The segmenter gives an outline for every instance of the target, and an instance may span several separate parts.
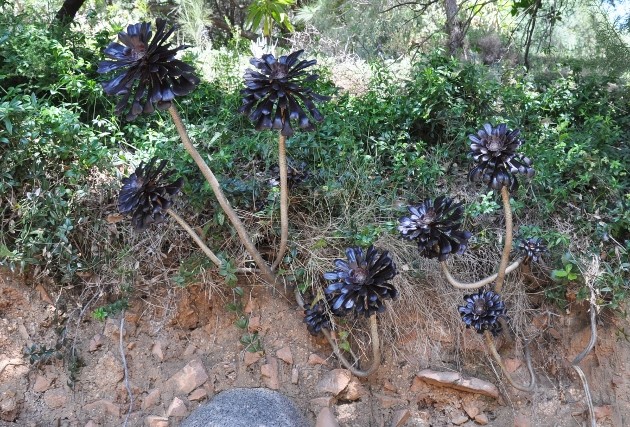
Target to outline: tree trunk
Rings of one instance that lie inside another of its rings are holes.
[[[55,21],[59,24],[65,25],[69,25],[74,19],[78,11],[81,7],[84,4],[85,0],[65,0],[62,6],[56,14]]]
[[[446,15],[446,30],[448,38],[447,45],[448,53],[453,56],[457,55],[458,51],[462,49],[464,36],[463,31],[463,25],[461,21],[458,17],[459,7],[456,0],[444,0],[444,7]]]

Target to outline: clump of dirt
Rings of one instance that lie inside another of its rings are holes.
[[[393,318],[380,317],[386,338],[382,367],[369,379],[357,379],[341,368],[325,339],[311,336],[302,321],[302,312],[284,292],[242,280],[244,314],[249,320],[246,332],[234,325],[239,316],[225,307],[232,300],[217,291],[217,283],[198,283],[185,288],[173,288],[167,284],[153,283],[151,293],[132,298],[125,312],[100,321],[93,318],[69,298],[64,303],[47,284],[49,296],[35,283],[25,283],[7,271],[0,271],[0,425],[41,426],[101,426],[126,425],[175,426],[194,409],[220,391],[236,387],[265,387],[276,389],[293,399],[313,423],[322,409],[329,406],[341,426],[359,427],[374,426],[484,425],[499,426],[571,426],[586,423],[586,407],[580,381],[570,367],[570,360],[587,344],[589,325],[586,307],[576,305],[570,314],[549,310],[532,319],[531,326],[538,331],[537,340],[530,345],[540,386],[534,394],[519,392],[503,383],[476,333],[462,328],[454,337],[449,326],[440,315],[433,316],[430,335],[412,318],[399,311]],[[599,426],[620,426],[630,424],[630,383],[627,372],[630,355],[630,343],[619,331],[630,330],[627,319],[603,315],[596,348],[582,363],[591,386]],[[498,398],[432,384],[416,376],[424,368],[442,372],[456,372],[497,385]],[[500,350],[513,374],[524,383],[528,379],[520,348],[506,339]],[[31,365],[23,350],[34,346],[39,351],[45,345],[52,353]],[[258,333],[260,350],[251,353],[240,340],[244,333]],[[368,347],[368,339],[361,331],[366,325],[357,321],[358,332],[353,335],[362,344],[354,349],[361,355]],[[386,323],[396,321],[396,329]]]

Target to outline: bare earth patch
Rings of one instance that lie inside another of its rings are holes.
[[[63,315],[82,311],[70,301],[55,300],[54,289],[48,286],[49,297],[36,289],[37,283],[25,283],[5,270],[0,272],[0,426],[120,426],[127,420],[129,426],[175,426],[193,410],[220,391],[236,387],[268,387],[291,397],[313,423],[323,408],[329,407],[341,426],[533,426],[585,426],[587,409],[579,380],[570,367],[570,360],[584,347],[589,337],[588,312],[576,305],[570,314],[550,313],[536,317],[531,324],[541,332],[531,351],[540,386],[534,396],[513,390],[497,377],[478,337],[470,330],[453,337],[442,332],[450,329],[436,316],[432,336],[420,335],[399,311],[399,330],[387,332],[383,366],[369,379],[358,379],[341,369],[325,339],[310,336],[302,322],[302,311],[286,296],[257,284],[245,286],[245,312],[262,339],[263,352],[249,353],[239,341],[243,331],[234,326],[236,315],[225,309],[226,301],[220,294],[207,292],[208,285],[198,284],[185,289],[166,289],[166,285],[156,284],[151,297],[133,299],[122,320],[120,315],[102,322],[92,319],[90,315]],[[598,326],[600,335],[595,349],[582,363],[590,384],[600,426],[630,425],[630,344],[619,331],[630,330],[629,321],[604,313]],[[54,348],[60,337],[59,326],[65,325],[65,340],[59,356],[31,365],[23,350],[34,345]],[[500,350],[516,376],[526,381],[526,369],[515,346],[506,341]],[[498,397],[450,385],[456,372],[468,383],[497,389]],[[433,376],[429,381],[417,374],[428,368]],[[70,381],[69,371],[74,369],[76,382]],[[127,390],[123,352],[128,372]],[[72,364],[72,347],[78,359]]]

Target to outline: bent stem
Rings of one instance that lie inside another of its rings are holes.
[[[588,286],[590,291],[590,313],[591,335],[588,345],[572,360],[572,366],[580,378],[585,392],[585,397],[589,412],[590,423],[591,427],[596,427],[596,420],[592,398],[587,378],[579,364],[590,352],[593,348],[597,339],[596,314],[597,314],[596,295],[592,285],[589,280]],[[596,274],[598,267],[597,262],[594,258],[592,269],[595,271],[588,271],[592,274]]]
[[[274,272],[281,262],[288,245],[288,187],[286,149],[286,137],[280,133],[278,142],[279,148],[279,159],[280,181],[280,209],[281,231],[281,242],[275,259],[271,267]]]
[[[221,190],[219,183],[214,174],[193,145],[188,135],[181,118],[173,103],[168,110],[176,127],[181,140],[186,150],[191,156],[210,185],[221,207],[228,217],[233,226],[236,230],[242,243],[258,267],[264,280],[273,285],[276,285],[276,277],[253,244],[248,234],[238,216]]]
[[[221,261],[214,253],[203,241],[198,235],[190,226],[187,222],[171,209],[167,209],[167,213],[178,222],[181,227],[186,231],[209,259],[218,267],[222,265]]]
[[[452,276],[445,261],[440,262],[442,269],[443,273],[450,284],[456,288],[461,289],[470,290],[480,288],[496,280],[499,274],[497,273],[475,282],[469,283],[460,282]],[[524,258],[520,258],[516,260],[505,269],[506,274],[511,272],[518,268],[522,262]]]
[[[512,387],[525,392],[533,392],[535,388],[536,382],[535,376],[532,365],[531,356],[529,352],[529,343],[525,343],[524,350],[525,359],[528,370],[529,371],[530,379],[529,385],[525,386],[516,382],[508,371],[502,359],[497,350],[490,332],[485,331],[484,336],[486,344],[492,355],[501,368],[504,375]]]
[[[497,275],[494,289],[496,293],[501,293],[502,286],[504,281],[509,259],[509,255],[512,248],[513,233],[512,214],[510,203],[510,197],[508,188],[504,185],[501,189],[501,193],[505,217],[505,225],[506,231],[503,252]]]
[[[380,342],[376,314],[374,314],[369,317],[370,323],[370,331],[372,350],[372,359],[371,366],[366,370],[361,370],[354,367],[345,357],[340,350],[335,340],[331,336],[329,331],[325,329],[321,329],[333,349],[335,354],[342,364],[356,376],[359,377],[367,377],[376,371],[380,365],[381,361]]]

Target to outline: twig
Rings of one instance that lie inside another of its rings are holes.
[[[188,135],[181,118],[174,104],[168,110],[172,118],[184,147],[191,156],[210,185],[221,207],[236,230],[242,243],[260,270],[261,274],[265,281],[272,285],[276,285],[276,277],[253,244],[241,221],[222,191],[219,183],[215,176],[192,143]]]
[[[376,314],[374,314],[369,317],[370,323],[370,330],[371,342],[373,353],[371,365],[367,370],[362,370],[354,367],[345,357],[341,352],[336,342],[332,338],[329,331],[325,329],[321,329],[333,349],[335,354],[343,365],[353,374],[358,377],[367,377],[376,371],[380,365],[381,360],[380,343]]]
[[[270,268],[274,272],[281,262],[288,245],[288,188],[287,169],[286,146],[286,137],[280,133],[278,142],[279,148],[279,160],[280,182],[280,208],[281,230],[281,241],[275,260]]]
[[[512,215],[509,191],[507,187],[503,186],[501,189],[501,193],[503,204],[505,219],[505,226],[506,230],[503,251],[501,260],[498,271],[494,289],[496,293],[501,293],[502,287],[505,277],[507,267],[509,260],[509,255],[512,248],[512,236],[513,232]]]
[[[222,266],[222,262],[214,253],[203,241],[198,235],[183,218],[176,213],[171,209],[167,209],[167,213],[178,222],[181,227],[186,231],[209,259],[218,267]]]
[[[119,349],[123,366],[124,372],[124,378],[125,386],[129,396],[130,401],[129,408],[122,427],[126,427],[133,407],[133,396],[129,382],[128,369],[124,350],[123,341],[123,333],[125,314],[123,309],[120,323],[119,336]]]
[[[532,392],[535,390],[536,380],[532,364],[531,357],[529,350],[529,343],[526,341],[524,348],[525,361],[530,375],[530,383],[526,386],[520,384],[515,381],[505,366],[502,359],[497,350],[490,332],[485,330],[484,335],[486,344],[492,355],[501,368],[503,373],[512,387],[525,392]]]
[[[479,288],[491,283],[497,279],[498,273],[492,275],[478,281],[470,283],[466,283],[460,282],[452,276],[445,261],[440,262],[442,269],[443,273],[450,284],[456,288],[470,290]],[[507,267],[505,271],[506,274],[511,272],[518,268],[522,262],[524,258],[519,258]]]

